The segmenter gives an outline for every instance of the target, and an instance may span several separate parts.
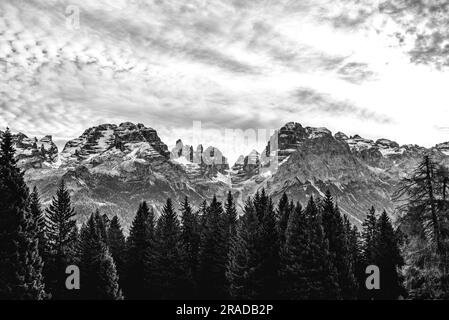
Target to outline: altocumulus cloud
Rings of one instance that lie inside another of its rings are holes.
[[[306,125],[323,126],[360,133],[374,138],[379,130],[402,142],[436,143],[435,139],[443,139],[443,133],[434,128],[447,126],[442,117],[437,121],[420,115],[418,105],[428,101],[436,115],[447,116],[443,102],[446,97],[438,84],[447,80],[447,74],[427,66],[416,66],[414,62],[435,60],[445,52],[435,47],[440,37],[434,35],[433,50],[407,50],[396,42],[401,31],[407,32],[407,23],[397,15],[386,14],[378,2],[354,0],[306,0],[302,1],[274,0],[233,1],[175,0],[160,1],[122,0],[2,0],[0,7],[0,127],[8,126],[31,135],[53,134],[60,141],[78,136],[86,127],[106,122],[139,121],[157,129],[167,143],[172,144],[189,130],[193,121],[202,121],[205,129],[240,128],[269,129],[276,128],[288,121],[299,121]],[[68,8],[79,9],[79,29],[67,26]],[[418,119],[421,125],[435,132],[431,139],[415,134],[414,127]],[[418,85],[425,78],[429,87]]]

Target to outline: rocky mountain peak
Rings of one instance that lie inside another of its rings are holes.
[[[332,136],[332,132],[326,128],[322,127],[317,128],[313,127],[306,127],[306,131],[308,134],[309,135],[308,138],[311,139],[319,138],[327,136]]]
[[[359,154],[366,159],[373,158],[377,158],[389,156],[402,154],[406,148],[400,146],[397,142],[387,139],[383,138],[375,141],[361,137],[360,135],[356,134],[350,137],[339,131],[334,137],[338,140],[343,141],[347,143],[351,151]]]
[[[236,162],[232,168],[232,176],[231,180],[234,185],[238,185],[243,182],[259,174],[262,166],[261,159],[261,154],[257,150],[253,150],[246,156],[241,155]]]
[[[140,124],[137,124],[137,125],[131,122],[124,122],[119,125],[119,128],[125,130],[135,130],[144,125]]]
[[[248,172],[252,171],[259,166],[260,162],[260,154],[258,151],[254,150],[253,150],[244,158],[243,169]]]
[[[238,166],[243,166],[245,160],[245,156],[244,155],[240,155],[238,159],[236,161],[233,167],[233,169],[237,167]]]
[[[134,124],[130,122],[125,122],[118,126],[114,124],[103,124],[88,129],[79,137],[68,142],[65,146],[61,154],[61,158],[63,165],[70,165],[84,163],[92,163],[98,161],[102,162],[103,158],[109,156],[115,156],[119,153],[131,155],[131,157],[149,160],[156,158],[164,158],[168,159],[169,155],[168,148],[161,140],[154,129],[145,127],[143,124]]]
[[[295,131],[299,130],[304,129],[300,123],[294,122],[288,122],[280,129],[282,130],[286,130]]]
[[[337,132],[334,136],[336,138],[334,139],[341,140],[345,141],[349,139],[349,138],[345,133],[341,132]]]
[[[378,146],[379,146],[387,148],[398,148],[400,147],[398,143],[394,141],[387,139],[383,139],[385,138],[376,140],[375,144]]]
[[[345,140],[345,141],[349,146],[351,150],[351,151],[356,152],[361,152],[361,151],[373,148],[375,145],[374,141],[369,139],[366,139],[357,134],[356,134]]]
[[[197,177],[203,175],[214,176],[218,172],[224,174],[229,170],[229,165],[226,158],[218,148],[211,146],[205,149],[202,144],[198,145],[195,150],[192,145],[184,145],[181,139],[178,139],[175,146],[171,151],[170,158],[175,162],[183,166],[192,177]]]
[[[19,167],[24,169],[35,168],[44,168],[53,166],[58,157],[58,149],[56,145],[52,140],[52,136],[48,135],[38,140],[36,137],[31,138],[20,132],[12,135],[13,139],[13,145],[16,151],[16,157]],[[0,131],[0,142],[2,139],[3,132]]]
[[[277,137],[273,136],[270,140],[264,153],[261,157],[261,161],[263,165],[268,165],[270,156],[276,155],[279,162],[282,162],[295,152],[305,143],[310,140],[333,139],[331,131],[323,127],[303,127],[300,123],[294,122],[289,122],[279,129],[277,133]]]

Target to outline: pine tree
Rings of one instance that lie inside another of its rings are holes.
[[[45,215],[41,207],[40,198],[38,190],[36,186],[35,186],[32,193],[30,195],[30,211],[33,218],[36,224],[38,235],[39,244],[38,246],[39,252],[42,258],[45,259],[44,257],[47,255],[47,230],[46,232],[47,224]]]
[[[279,273],[279,263],[280,265],[278,232],[275,212],[270,198],[263,189],[261,193],[257,192],[253,199],[248,199],[245,208],[238,234],[230,251],[227,269],[227,277],[231,296],[235,298],[254,299],[273,299],[278,297]]]
[[[376,294],[376,299],[389,300],[397,299],[399,296],[404,294],[404,289],[401,283],[402,280],[399,274],[399,268],[403,266],[404,262],[400,252],[397,237],[386,211],[383,211],[376,224],[376,238],[375,240],[376,264],[379,268],[381,274],[380,281],[380,290]]]
[[[13,143],[13,137],[8,127],[6,131],[6,132],[3,133],[2,139],[0,142],[0,164],[3,168],[4,169],[8,168],[11,169],[20,175],[20,171],[17,167],[17,162],[15,159],[15,151]]]
[[[248,231],[244,225],[239,225],[236,236],[231,240],[231,244],[226,270],[226,276],[228,285],[229,295],[232,299],[239,300],[243,300],[250,299],[251,295],[249,291],[250,286],[248,274],[249,259],[248,237],[247,233]]]
[[[289,203],[289,201],[288,197],[285,192],[281,198],[279,202],[277,210],[278,222],[278,228],[280,245],[282,248],[285,244],[286,238],[286,232],[290,216],[292,213],[294,209],[293,203]]]
[[[110,220],[106,214],[101,215],[99,210],[97,209],[94,216],[97,221],[97,224],[100,229],[102,239],[104,239],[105,243],[108,244],[109,242],[108,229],[110,224]]]
[[[286,238],[284,247],[282,251],[281,258],[280,276],[281,280],[281,291],[280,295],[283,299],[300,300],[310,298],[310,294],[307,287],[308,283],[308,270],[306,264],[306,259],[308,258],[309,246],[309,231],[307,228],[306,219],[300,204],[298,203],[293,212],[291,212],[285,234]]]
[[[232,245],[228,257],[226,272],[229,294],[232,299],[243,300],[253,299],[258,291],[258,284],[254,275],[255,267],[260,259],[257,255],[256,243],[259,226],[259,222],[256,215],[254,204],[251,199],[248,199],[245,204],[243,216],[239,220],[236,236],[232,240]]]
[[[352,225],[346,215],[343,218],[345,228],[345,232],[347,236],[347,239],[349,251],[349,262],[352,267],[355,279],[355,298],[358,298],[360,290],[360,284],[364,283],[366,279],[366,275],[362,265],[360,235],[357,227]]]
[[[125,276],[126,254],[126,240],[121,226],[119,221],[118,216],[114,216],[111,221],[108,230],[108,244],[110,251],[112,257],[115,263],[120,282],[121,288],[123,285],[123,280]]]
[[[45,262],[45,266],[44,271],[45,279],[53,299],[67,299],[71,298],[72,293],[67,290],[65,284],[66,275],[65,273],[66,267],[76,262],[76,247],[77,235],[76,222],[74,218],[76,214],[71,204],[71,200],[69,192],[66,187],[64,181],[61,182],[55,196],[53,198],[49,208],[46,211],[47,218],[48,256]]]
[[[16,248],[15,258],[17,263],[15,268],[16,286],[13,290],[13,298],[19,300],[40,300],[49,298],[45,291],[45,286],[42,272],[43,266],[43,262],[38,249],[38,231],[35,223],[31,215],[27,210],[19,216],[19,228],[14,240]]]
[[[260,283],[259,291],[254,298],[259,299],[271,299],[276,298],[278,293],[280,256],[279,235],[277,227],[276,215],[271,198],[266,194],[263,188],[260,196],[254,200],[254,206],[256,210],[256,215],[259,220],[259,224],[257,249],[258,253],[257,254],[260,258],[259,264],[255,275]]]
[[[229,248],[230,248],[232,240],[232,238],[236,235],[236,231],[238,216],[233,197],[231,191],[229,191],[227,195],[227,199],[225,205],[225,213],[224,217],[225,221],[225,227],[227,231],[227,243]]]
[[[365,264],[366,265],[374,264],[376,255],[375,250],[376,226],[377,220],[375,211],[375,207],[371,207],[363,223],[362,240],[362,257]]]
[[[308,291],[309,289],[308,299],[337,299],[340,295],[337,279],[336,270],[329,252],[329,245],[324,235],[321,218],[319,214],[318,208],[313,197],[310,197],[310,199],[304,213],[309,230],[309,247],[306,266],[308,274]]]
[[[227,297],[228,293],[226,282],[225,273],[227,260],[228,248],[226,242],[227,234],[223,216],[224,214],[221,202],[219,203],[215,195],[203,218],[203,222],[200,248],[199,271],[199,284],[200,296],[205,299],[222,299]]]
[[[149,285],[153,286],[155,290],[157,298],[165,300],[181,299],[185,299],[189,297],[187,278],[183,269],[183,252],[181,244],[181,231],[179,221],[176,212],[174,211],[171,199],[168,198],[161,215],[157,223],[154,252],[152,256],[152,270]]]
[[[371,207],[362,225],[363,229],[362,229],[360,254],[360,262],[358,278],[359,282],[359,298],[364,300],[369,299],[374,299],[376,294],[375,290],[368,290],[365,283],[366,277],[365,271],[368,266],[372,265],[376,265],[376,249],[375,245],[377,228],[377,221],[375,208]]]
[[[147,287],[146,275],[151,268],[150,263],[152,262],[146,258],[147,256],[151,256],[154,248],[154,232],[155,224],[153,211],[149,209],[146,202],[142,202],[133,221],[127,241],[126,258],[126,277],[124,280],[124,291],[126,299],[137,300],[147,299],[152,297],[151,287]]]
[[[207,201],[203,201],[198,212],[200,225],[200,230],[201,228],[202,230],[206,223],[206,219],[208,215],[207,216],[208,210],[209,205],[208,207]]]
[[[339,288],[340,288],[342,299],[352,299],[356,297],[356,281],[353,266],[351,263],[348,239],[339,209],[334,204],[332,196],[328,190],[326,193],[322,203],[322,223],[325,237],[329,245],[329,252],[336,269]]]
[[[401,213],[398,223],[405,240],[403,245],[404,257],[406,265],[404,269],[405,284],[411,298],[420,299],[447,299],[449,295],[449,220],[447,193],[447,169],[437,165],[431,157],[426,155],[413,172],[407,177],[402,180],[400,186],[393,197],[400,204],[399,209]]]
[[[32,215],[29,205],[29,191],[24,181],[22,172],[17,168],[17,164],[14,158],[14,152],[12,136],[8,128],[0,145],[0,300],[6,299],[21,300],[38,300],[47,298],[43,281],[42,273],[43,263],[38,251],[39,233],[38,226]]]
[[[96,211],[90,218],[81,231],[81,248],[80,269],[81,279],[79,296],[83,299],[88,300],[119,300],[123,298],[119,287],[119,279],[113,259],[109,251],[103,231],[105,228],[103,218]]]
[[[181,240],[184,257],[184,263],[185,273],[189,281],[189,286],[192,296],[196,297],[198,293],[198,278],[199,256],[199,249],[201,237],[198,214],[193,212],[187,197],[186,196],[181,208],[181,218],[182,222],[181,231]]]
[[[440,183],[437,172],[437,166],[427,154],[418,166],[410,176],[402,180],[399,188],[393,197],[398,200],[405,196],[410,199],[399,208],[406,212],[411,208],[419,211],[420,219],[423,223],[426,238],[430,243],[434,245],[438,254],[443,254],[444,249],[442,235],[442,213],[439,209],[439,205],[438,193],[444,194],[445,190],[439,192]]]

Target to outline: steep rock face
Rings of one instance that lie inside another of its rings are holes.
[[[275,199],[279,199],[285,191],[293,199],[305,204],[309,196],[322,197],[328,188],[335,197],[342,212],[346,213],[354,223],[360,224],[368,208],[372,205],[389,210],[394,209],[390,197],[392,190],[393,184],[389,176],[380,171],[373,170],[360,156],[351,152],[343,142],[335,139],[331,136],[326,136],[318,139],[305,141],[300,147],[278,170],[274,175],[265,182],[266,187]]]
[[[266,156],[270,154],[277,149],[277,155],[280,162],[281,162],[293,153],[299,148],[303,141],[307,139],[308,135],[307,130],[300,125],[302,124],[290,122],[292,123],[288,123],[280,129],[277,135],[277,145],[271,140],[265,152]]]
[[[334,137],[336,138],[334,139],[341,140],[345,141],[349,139],[349,137],[345,134],[341,132],[337,132]]]
[[[218,174],[223,175],[228,175],[229,165],[227,159],[220,150],[214,147],[209,147],[205,149],[200,145],[194,150],[193,146],[183,144],[182,140],[179,139],[171,152],[170,156],[171,160],[184,167],[191,178],[200,179],[203,177],[216,177]]]
[[[238,159],[236,161],[232,168],[232,170],[237,171],[242,170],[245,162],[245,156],[241,155],[240,155]]]
[[[16,157],[18,164],[22,169],[52,167],[58,159],[58,149],[52,140],[52,136],[45,136],[39,140],[36,138],[30,138],[21,133],[13,135],[14,148],[16,149]],[[0,130],[0,142],[4,133]]]
[[[278,130],[271,138],[261,157],[261,163],[264,167],[271,163],[271,165],[274,157],[279,164],[286,160],[289,156],[297,151],[306,141],[324,138],[327,137],[332,137],[332,133],[328,129],[324,128],[304,127],[300,124],[295,122],[289,122]]]
[[[256,174],[258,173],[258,169],[260,165],[260,154],[255,150],[254,150],[244,158],[243,167],[243,169],[246,173],[251,175],[252,173]]]
[[[231,180],[233,185],[238,185],[242,182],[247,180],[254,176],[259,174],[261,165],[260,160],[261,155],[256,150],[252,150],[247,156],[240,156],[236,163],[232,168],[232,173]]]
[[[309,195],[322,196],[328,188],[339,200],[342,211],[346,210],[348,215],[358,225],[363,215],[355,213],[364,205],[360,202],[369,189],[370,182],[375,180],[381,187],[377,198],[373,196],[367,199],[376,202],[388,197],[389,185],[384,183],[356,155],[352,153],[346,141],[335,139],[329,131],[321,128],[307,128],[303,132],[307,134],[298,139],[298,131],[291,131],[287,134],[282,128],[279,132],[285,135],[278,140],[291,141],[287,144],[280,142],[278,151],[281,155],[277,161],[278,165],[275,171],[266,171],[242,183],[239,189],[241,199],[244,199],[263,187],[274,197],[277,202],[284,192],[292,199],[305,204]],[[282,148],[286,148],[289,154],[286,158]],[[293,143],[289,143],[293,141],[296,148],[292,149]],[[301,127],[294,125],[301,132]],[[285,136],[289,134],[293,137]]]
[[[125,226],[129,225],[140,202],[146,200],[158,213],[169,196],[175,202],[181,202],[185,196],[189,197],[193,203],[198,204],[205,200],[210,200],[215,193],[220,195],[224,185],[222,181],[204,175],[199,179],[192,179],[185,167],[170,159],[170,153],[167,147],[160,139],[154,129],[148,128],[140,124],[125,123],[120,125],[106,124],[91,128],[85,131],[79,138],[69,141],[60,155],[60,162],[58,168],[38,169],[28,169],[25,176],[30,185],[37,185],[42,192],[44,204],[48,204],[61,179],[65,181],[71,193],[80,221],[84,220],[90,213],[98,208],[103,212],[110,215],[117,214],[122,217]],[[215,155],[222,154],[215,150],[207,149],[203,153]],[[213,165],[206,167],[210,175],[217,166]]]
[[[375,141],[363,138],[358,135],[350,137],[340,131],[333,137],[331,132],[324,128],[303,128],[299,123],[288,123],[278,131],[278,135],[271,138],[263,154],[259,173],[233,186],[242,200],[264,187],[273,197],[276,202],[285,191],[291,198],[305,204],[310,194],[320,198],[329,189],[335,197],[342,212],[348,215],[353,222],[360,226],[369,208],[373,205],[379,210],[385,209],[391,213],[395,210],[395,205],[391,197],[400,179],[412,171],[425,154],[430,154],[439,162],[449,164],[449,158],[444,153],[446,145],[442,144],[435,148],[428,149],[414,145],[407,145],[401,146],[396,142],[386,139],[379,139]],[[262,170],[269,164],[272,170]],[[274,161],[278,166],[272,166]]]
[[[128,155],[130,159],[138,159],[151,161],[153,159],[163,158],[167,159],[169,156],[168,148],[160,139],[154,129],[145,127],[143,124],[133,124],[128,122],[123,123],[118,126],[111,124],[106,124],[94,127],[87,130],[78,138],[68,142],[61,154],[61,160],[62,166],[74,167],[72,165],[84,164],[97,165],[107,158],[121,153]]]

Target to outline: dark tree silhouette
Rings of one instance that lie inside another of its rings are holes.
[[[171,299],[184,299],[188,297],[188,278],[183,269],[183,248],[181,244],[181,231],[179,221],[176,213],[174,210],[171,199],[167,199],[166,204],[159,219],[158,219],[155,238],[155,245],[151,265],[151,277],[152,281],[148,284],[153,286],[157,297],[164,300]]]
[[[0,145],[0,299],[29,300],[38,300],[47,298],[42,273],[43,263],[38,250],[39,235],[40,231],[30,209],[29,200],[29,191],[23,179],[23,174],[17,167],[14,157],[13,139],[9,129],[7,129]]]
[[[125,278],[126,254],[126,240],[121,227],[118,217],[114,216],[111,221],[108,230],[108,244],[110,251],[112,257],[115,263],[120,282],[121,288],[123,285],[123,279]]]
[[[127,241],[126,256],[126,276],[124,280],[124,293],[126,298],[133,300],[149,299],[154,297],[149,284],[148,272],[151,268],[151,259],[154,248],[154,232],[155,224],[153,211],[149,209],[146,202],[142,202],[133,221]]]
[[[322,221],[325,237],[329,245],[329,252],[336,268],[338,283],[341,293],[341,299],[354,299],[357,295],[356,286],[357,288],[354,270],[354,266],[351,261],[349,244],[348,239],[348,235],[345,231],[344,223],[339,210],[335,205],[330,191],[327,191],[323,200],[321,209],[322,213]]]
[[[75,217],[76,214],[71,204],[71,200],[69,192],[66,187],[62,180],[49,208],[46,209],[47,221],[48,255],[46,258],[44,271],[45,279],[53,299],[70,299],[72,294],[66,289],[65,282],[66,276],[65,271],[67,267],[75,262],[77,237],[77,233]]]
[[[46,218],[41,206],[39,193],[37,187],[35,186],[32,193],[30,195],[30,210],[38,231],[38,238],[39,242],[38,247],[41,257],[45,260],[48,255],[47,225]]]
[[[404,265],[404,261],[401,255],[397,237],[386,211],[383,211],[377,222],[376,229],[375,249],[376,257],[376,264],[379,268],[381,273],[380,282],[380,290],[376,294],[376,299],[389,300],[397,299],[400,295],[404,295],[404,289],[402,285],[402,280],[399,274],[399,268]]]
[[[309,230],[307,229],[306,218],[299,203],[295,206],[295,210],[290,215],[286,232],[286,239],[284,248],[282,252],[280,273],[281,277],[281,297],[284,299],[298,300],[303,299],[307,299],[309,296],[308,287],[308,270],[306,262],[310,248],[309,237]]]
[[[201,237],[200,231],[199,218],[198,214],[193,212],[193,211],[186,196],[181,208],[181,219],[182,223],[181,228],[181,243],[184,256],[184,271],[188,280],[188,284],[190,293],[193,298],[198,296],[198,277],[199,255],[199,249]]]
[[[79,263],[80,267],[81,278],[79,298],[89,300],[119,300],[123,299],[119,285],[119,279],[114,262],[108,247],[104,232],[105,227],[103,218],[97,212],[92,214],[88,221],[81,230],[80,243],[81,250]]]
[[[285,244],[286,238],[286,232],[290,216],[293,213],[294,207],[293,203],[289,203],[289,201],[288,196],[284,193],[281,198],[278,205],[277,212],[278,225],[279,239],[280,245],[282,248]]]
[[[229,287],[229,293],[232,299],[254,299],[259,289],[259,284],[256,277],[255,272],[259,259],[256,246],[259,223],[256,213],[253,201],[249,198],[246,202],[243,215],[240,219],[238,224],[237,235],[233,240],[230,252],[226,271],[226,275]]]
[[[228,296],[225,274],[227,260],[228,248],[226,241],[227,237],[227,232],[223,217],[224,214],[222,204],[214,197],[203,218],[203,222],[200,247],[199,272],[199,284],[201,297],[205,299],[222,299]]]
[[[340,290],[338,286],[337,273],[329,249],[329,245],[324,235],[320,213],[313,197],[311,196],[304,213],[305,215],[306,223],[309,227],[308,233],[309,249],[306,258],[308,277],[308,288],[309,292],[308,299],[338,299],[340,296]]]

